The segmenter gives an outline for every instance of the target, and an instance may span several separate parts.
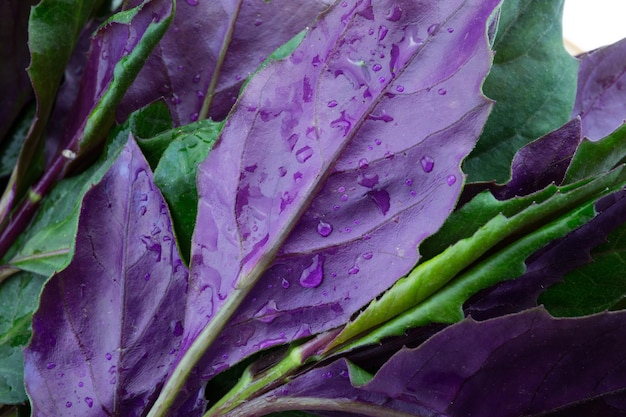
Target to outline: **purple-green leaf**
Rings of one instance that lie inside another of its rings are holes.
[[[541,308],[482,322],[469,319],[443,330],[415,349],[403,348],[384,364],[371,380],[357,387],[348,382],[355,380],[355,369],[342,360],[323,368],[313,370],[280,388],[246,404],[228,416],[261,415],[266,412],[299,409],[330,411],[351,410],[357,415],[393,416],[408,415],[419,416],[490,417],[534,417],[549,415],[607,415],[600,411],[626,412],[623,400],[626,389],[626,312],[608,313],[576,319],[554,319]]]
[[[176,15],[171,27],[159,46],[147,61],[135,84],[131,87],[118,112],[122,117],[160,97],[166,98],[176,125],[184,125],[208,115],[215,120],[222,120],[228,113],[238,96],[240,88],[244,81],[271,52],[299,32],[332,2],[327,0],[292,0],[288,1],[234,0],[217,1],[187,0],[178,2]],[[140,1],[134,0],[128,3],[133,6]]]
[[[183,331],[184,302],[180,299],[186,291],[188,272],[178,255],[166,202],[154,184],[148,165],[132,138],[103,179],[85,195],[80,217],[74,256],[68,267],[52,277],[43,290],[39,308],[33,318],[33,338],[25,353],[25,378],[35,416],[95,416],[108,415],[139,416],[154,397],[175,359]]]
[[[475,143],[491,105],[479,90],[492,62],[485,27],[498,1],[429,3],[352,1],[339,3],[311,28],[298,48],[287,59],[271,63],[251,80],[226,124],[220,140],[199,169],[199,211],[192,249],[191,276],[185,342],[191,344],[209,321],[201,339],[208,346],[224,326],[232,318],[200,366],[202,376],[206,378],[251,353],[344,324],[352,314],[406,273],[418,260],[417,246],[425,237],[435,232],[453,208],[464,180],[459,164]]]

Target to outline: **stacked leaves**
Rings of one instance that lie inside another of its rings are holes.
[[[7,188],[0,205],[2,218],[0,311],[0,403],[17,404],[38,416],[108,415],[131,416],[253,416],[301,409],[319,415],[407,416],[522,415],[624,415],[625,376],[623,248],[626,172],[621,86],[623,42],[580,57],[581,66],[562,49],[559,19],[563,2],[499,0],[289,2],[128,0],[116,14],[103,2],[44,0],[33,9],[26,29],[27,3],[13,4],[12,40],[29,35],[32,87],[20,81],[26,72],[2,70],[13,77],[0,132],[9,131],[2,143]],[[28,50],[2,51],[19,66]],[[37,101],[34,113],[24,108],[33,91]],[[72,25],[59,23],[69,13]]]

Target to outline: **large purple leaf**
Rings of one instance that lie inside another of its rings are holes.
[[[302,30],[333,1],[326,0],[292,0],[288,1],[232,0],[211,1],[207,0],[187,0],[178,2],[176,15],[171,27],[159,46],[147,61],[135,84],[131,87],[120,108],[120,118],[160,97],[166,98],[176,124],[183,125],[198,119],[202,107],[207,95],[212,96],[208,115],[215,120],[221,120],[226,116],[238,96],[240,88],[244,81],[271,52]],[[128,3],[134,5],[140,2],[135,0]]]
[[[458,167],[477,139],[491,105],[479,89],[491,63],[485,25],[499,1],[476,1],[418,2],[410,1],[376,2],[364,1],[340,2],[320,20],[288,59],[270,64],[251,80],[230,117],[219,142],[199,169],[199,212],[192,250],[190,293],[185,328],[186,343],[191,343],[212,318],[237,298],[242,305],[202,363],[202,377],[206,378],[255,351],[342,325],[350,316],[410,269],[418,259],[417,245],[427,236],[436,231],[453,208],[465,177]]]
[[[626,408],[624,401],[626,390],[626,312],[608,313],[577,319],[554,319],[541,308],[482,322],[467,319],[440,332],[416,349],[402,349],[387,362],[370,381],[356,387],[349,383],[348,375],[355,381],[356,374],[341,360],[325,368],[314,370],[246,405],[232,415],[247,415],[242,411],[259,413],[296,408],[318,410],[344,410],[357,415],[397,416],[394,410],[417,416],[492,417],[505,417],[569,415],[624,415]],[[602,414],[609,410],[616,414]]]
[[[572,116],[579,115],[582,119],[582,132],[583,136],[595,141],[603,138],[612,132],[623,123],[626,118],[626,66],[624,59],[626,52],[626,39],[583,55],[582,54],[578,77],[578,87]]]
[[[43,290],[39,308],[33,318],[33,338],[25,353],[25,378],[35,416],[100,416],[104,414],[120,416],[138,416],[155,396],[174,360],[181,340],[184,305],[180,300],[186,289],[188,272],[179,257],[166,204],[153,182],[149,167],[132,138],[101,182],[85,195],[80,217],[74,256],[68,268],[52,277]]]

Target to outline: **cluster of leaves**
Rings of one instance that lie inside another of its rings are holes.
[[[624,78],[626,41],[572,59],[562,47],[560,22],[563,0],[400,0],[280,1],[126,0],[120,5],[100,0],[7,0],[2,6],[0,129],[0,172],[5,188],[0,204],[0,398],[1,416],[216,416],[306,415],[407,416],[626,416],[626,315],[625,311],[626,143]]]

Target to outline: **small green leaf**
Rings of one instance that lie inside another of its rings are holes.
[[[31,333],[31,316],[37,305],[39,293],[46,277],[23,272],[10,278],[0,286],[0,404],[14,404],[24,402],[27,398],[24,390],[23,361],[22,347],[28,343]]]
[[[626,157],[626,125],[625,123],[608,136],[598,141],[591,141],[585,138],[579,146],[569,166],[564,183],[568,184],[606,172],[623,162]]]
[[[564,0],[547,1],[541,0],[508,0],[503,3],[498,31],[494,46],[494,64],[483,88],[486,95],[496,101],[479,142],[464,164],[464,169],[470,182],[495,180],[500,183],[506,182],[510,175],[511,162],[517,150],[539,137],[559,127],[568,121],[573,107],[577,85],[578,62],[566,52],[563,46],[561,20]]]
[[[209,151],[217,139],[223,123],[206,119],[201,121],[194,123],[191,129],[175,129],[179,131],[185,130],[186,133],[178,133],[175,138],[162,155],[154,174],[154,182],[160,189],[169,205],[182,257],[188,262],[190,254],[192,236],[195,224],[198,201],[196,182],[196,176],[199,163],[205,159]]]
[[[366,384],[371,381],[374,376],[365,370],[350,361],[346,361],[351,382],[355,387],[358,387]]]

